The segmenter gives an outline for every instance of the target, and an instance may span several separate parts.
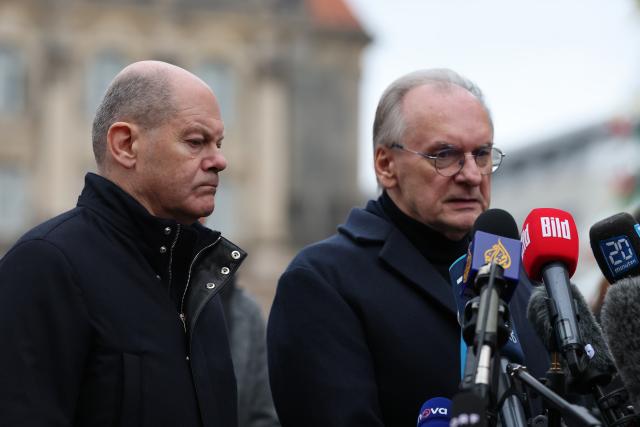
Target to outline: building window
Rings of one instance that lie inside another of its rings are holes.
[[[91,63],[88,68],[86,90],[86,111],[89,116],[93,116],[109,84],[116,75],[127,65],[126,60],[123,56],[115,52],[110,51],[98,54]]]
[[[209,61],[201,64],[196,68],[195,72],[203,81],[209,85],[215,94],[220,106],[221,112],[225,127],[229,128],[233,127],[233,123],[235,119],[235,108],[236,104],[235,99],[235,80],[232,68],[230,65],[220,62]]]
[[[25,174],[14,168],[4,167],[0,167],[0,218],[3,218],[0,222],[0,239],[10,239],[23,232],[26,225],[26,204],[27,200],[26,196],[27,190]]]
[[[25,100],[25,65],[21,54],[14,48],[4,46],[0,46],[0,112],[4,114],[13,114],[23,111]]]

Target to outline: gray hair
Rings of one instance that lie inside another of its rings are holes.
[[[172,87],[168,84],[168,78],[166,70],[155,70],[147,73],[127,71],[116,77],[107,90],[96,112],[92,127],[92,142],[94,154],[98,167],[103,166],[106,150],[107,132],[112,124],[119,121],[125,121],[134,123],[146,130],[158,127],[176,112],[176,107],[174,103]]]
[[[413,72],[403,76],[394,81],[384,92],[377,106],[373,128],[373,138],[374,148],[379,145],[388,145],[392,143],[401,141],[406,128],[406,124],[402,112],[402,102],[406,94],[412,89],[419,86],[431,84],[436,84],[446,89],[454,85],[458,86],[466,90],[476,97],[488,114],[491,128],[493,131],[493,124],[490,111],[486,104],[481,90],[475,83],[449,69],[428,69]]]

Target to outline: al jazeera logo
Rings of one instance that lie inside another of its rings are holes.
[[[494,262],[501,266],[506,270],[511,266],[512,260],[508,251],[499,238],[498,240],[494,245],[484,252],[484,259],[485,263],[489,263]],[[472,254],[468,252],[465,267],[463,273],[463,281],[467,284],[472,265]]]
[[[467,283],[472,263],[472,255],[469,251],[466,258],[466,262],[465,267],[463,273],[463,283]]]
[[[502,243],[499,238],[497,243],[496,243],[484,253],[484,259],[485,263],[489,263],[494,262],[503,267],[506,271],[511,265],[512,261],[509,253]]]

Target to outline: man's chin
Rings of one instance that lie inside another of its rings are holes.
[[[464,230],[471,231],[475,222],[478,217],[482,212],[479,208],[475,209],[471,209],[463,211],[458,211],[452,218],[451,225],[459,229]]]
[[[205,222],[207,217],[208,217],[213,213],[214,209],[214,205],[212,204],[208,206],[200,206],[191,210],[189,213],[189,216],[198,218],[199,221],[203,223]]]
[[[211,215],[214,211],[214,206],[209,207],[211,208],[205,208],[201,211],[203,215],[201,216],[207,217]]]
[[[470,214],[462,216],[457,216],[446,222],[446,226],[443,228],[447,231],[444,233],[449,239],[457,241],[461,239],[465,236],[472,231],[476,218],[480,215],[479,214]]]

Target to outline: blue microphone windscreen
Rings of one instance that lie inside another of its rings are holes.
[[[451,410],[451,400],[443,397],[436,397],[426,401],[420,409],[417,421],[417,427],[449,427]]]

